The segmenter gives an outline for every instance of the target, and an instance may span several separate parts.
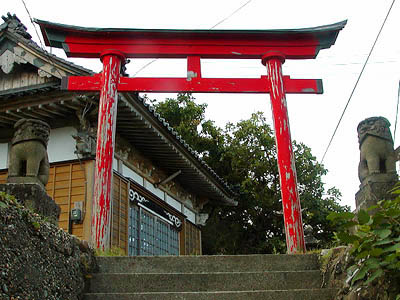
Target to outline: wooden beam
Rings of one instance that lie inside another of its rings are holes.
[[[63,100],[61,101],[60,102],[61,105],[69,108],[75,111],[80,109],[80,108],[84,106],[81,105],[77,105],[79,106],[73,105],[70,103],[68,103],[73,101],[67,101]]]
[[[143,78],[139,77],[135,78],[121,77],[118,86],[119,92],[141,92],[164,93],[178,92],[205,93],[252,93],[261,94],[270,93],[268,86],[268,76],[261,76],[261,78],[203,78],[199,77],[179,78]],[[322,80],[318,79],[292,79],[288,76],[283,76],[286,93],[307,94],[323,94],[322,84]],[[100,90],[100,78],[98,74],[91,77],[72,76],[63,78],[62,89],[74,91],[96,91]]]
[[[65,117],[65,115],[59,112],[54,109],[52,110],[46,107],[47,106],[43,104],[39,104],[38,107],[40,110],[57,116]]]
[[[29,118],[38,119],[43,120],[41,121],[46,121],[46,118],[44,118],[41,116],[37,114],[30,112],[25,111],[28,110],[27,108],[23,110],[21,109],[17,109],[17,113],[21,113],[22,114],[29,117]]]
[[[49,103],[48,105],[51,107],[55,108],[60,111],[64,112],[64,115],[63,115],[65,118],[65,114],[70,114],[74,113],[75,110],[73,110],[67,109],[64,105],[63,107],[62,101],[59,103]]]
[[[24,118],[24,116],[20,114],[17,114],[9,110],[7,110],[6,113],[7,115],[12,116],[16,118],[18,119],[16,120],[22,119],[20,118]]]
[[[28,107],[28,111],[31,111],[42,116],[46,118],[54,118],[54,115],[52,115],[39,108],[39,106],[35,107],[37,108],[33,107]]]
[[[6,120],[10,120],[9,121],[14,123],[20,119],[20,118],[10,115],[12,116],[10,116],[8,112],[8,114],[6,113],[0,113],[0,119],[2,118]]]

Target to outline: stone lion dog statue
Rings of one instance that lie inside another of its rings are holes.
[[[394,144],[390,130],[390,123],[385,117],[370,117],[360,122],[357,128],[360,151],[360,159],[358,171],[359,179],[362,184],[367,177],[376,174],[386,174],[390,177],[397,177],[396,168],[396,162],[398,159],[399,148],[394,149]]]
[[[10,151],[9,162],[9,172],[7,181],[10,183],[37,183],[44,186],[47,184],[49,176],[49,164],[47,152],[47,146],[50,130],[50,126],[46,123],[40,120],[32,119],[21,119],[15,123],[14,128],[15,130]]]

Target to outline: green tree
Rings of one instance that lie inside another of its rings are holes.
[[[276,158],[276,149],[273,131],[262,113],[253,114],[250,119],[241,121],[236,124],[228,123],[224,129],[216,127],[213,121],[205,119],[206,104],[196,104],[193,97],[189,94],[178,94],[177,99],[171,99],[155,104],[156,111],[168,121],[196,151],[200,153],[205,161],[238,192],[238,207],[216,207],[211,205],[206,208],[210,214],[207,224],[203,229],[203,253],[208,254],[236,254],[285,252],[285,240],[279,176]],[[301,143],[293,142],[298,179],[299,193],[302,201],[303,221],[313,227],[315,237],[324,245],[330,243],[335,229],[325,218],[332,211],[342,212],[349,209],[339,205],[340,193],[336,188],[329,189],[326,193],[321,177],[326,174],[327,170],[317,162],[309,147]]]
[[[182,137],[192,148],[202,155],[210,150],[215,143],[214,138],[218,137],[219,129],[214,126],[214,122],[205,119],[205,110],[208,104],[196,104],[192,95],[188,93],[179,93],[176,99],[168,98],[164,101],[156,104],[155,101],[151,101],[160,115],[168,121],[168,122]]]

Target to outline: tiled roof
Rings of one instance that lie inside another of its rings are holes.
[[[4,23],[0,25],[0,37],[2,33],[7,33],[11,35],[16,37],[20,42],[41,54],[50,59],[51,61],[59,63],[65,66],[68,66],[78,71],[89,74],[93,74],[95,73],[91,70],[83,67],[61,58],[60,58],[53,54],[40,47],[37,43],[33,41],[31,35],[26,31],[27,29],[21,22],[18,17],[14,13],[12,16],[9,12],[6,16],[2,16]]]

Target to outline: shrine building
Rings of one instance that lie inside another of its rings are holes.
[[[233,192],[227,185],[196,153],[137,93],[121,92],[119,96],[116,129],[116,143],[113,167],[111,229],[110,246],[120,248],[128,255],[186,255],[201,254],[201,226],[205,224],[208,216],[202,210],[205,204],[216,205],[236,205]],[[94,72],[60,58],[41,49],[31,38],[24,25],[15,16],[7,15],[0,27],[0,183],[6,183],[8,164],[8,156],[14,123],[23,118],[46,121],[51,128],[48,150],[50,173],[46,191],[62,209],[58,225],[68,232],[87,241],[91,240],[92,199],[94,184],[95,154],[99,96],[98,92],[80,93],[61,90],[61,78],[67,76],[93,76]]]

